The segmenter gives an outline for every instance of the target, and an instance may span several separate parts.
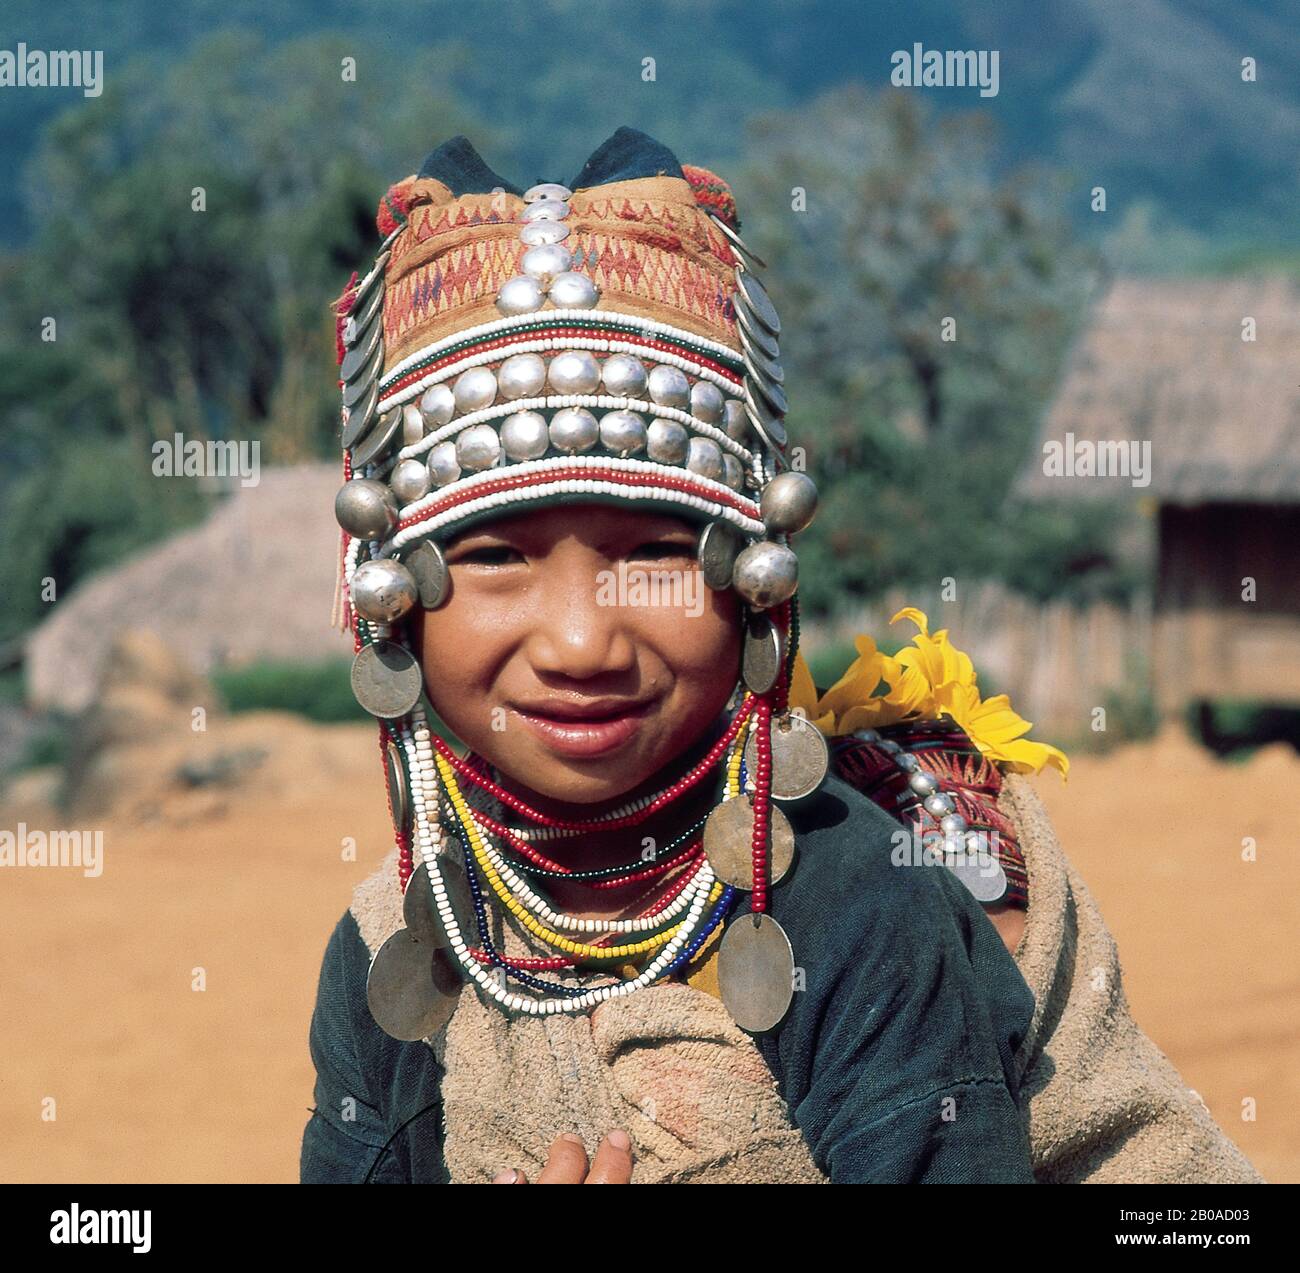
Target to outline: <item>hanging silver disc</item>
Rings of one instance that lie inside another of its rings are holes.
[[[347,413],[340,435],[340,442],[344,450],[351,450],[355,443],[373,424],[377,417],[376,408],[378,397],[378,381],[372,380],[368,392],[351,407],[343,408]]]
[[[411,815],[411,806],[409,796],[409,787],[403,761],[401,747],[390,738],[385,745],[385,760],[386,780],[394,825],[399,831],[406,832]]]
[[[745,359],[747,364],[751,365],[757,377],[774,384],[783,384],[785,379],[783,367],[775,357],[769,357],[756,347],[745,349]]]
[[[354,470],[363,467],[386,450],[402,426],[402,411],[394,410],[381,418],[374,428],[360,440],[352,451],[352,463]]]
[[[434,1034],[444,1026],[454,1012],[462,983],[457,967],[447,950],[418,942],[407,928],[400,928],[382,945],[371,963],[367,981],[367,1000],[370,1011],[377,1024],[390,1036],[405,1041],[416,1041]]]
[[[780,630],[765,616],[760,614],[752,617],[746,625],[742,650],[742,677],[747,688],[754,694],[763,694],[772,688],[781,672],[784,650]]]
[[[732,298],[737,315],[743,345],[747,353],[757,348],[766,358],[779,359],[779,343],[766,331],[743,303],[743,299],[737,295]]]
[[[738,233],[719,217],[710,213],[711,218],[728,241],[743,254],[752,259],[759,268],[766,269],[768,264],[752,250],[748,247]]]
[[[382,335],[382,325],[376,323],[369,331],[366,339],[347,351],[340,367],[339,378],[345,382],[351,382],[359,377],[380,344]]]
[[[725,883],[752,892],[754,882],[752,841],[754,824],[754,811],[751,797],[741,794],[716,807],[705,822],[702,841],[705,854],[717,877]],[[777,806],[769,805],[769,828],[767,854],[768,883],[772,886],[785,876],[793,860],[795,845],[793,829],[784,813]]]
[[[777,416],[784,416],[788,411],[789,405],[785,393],[778,384],[765,379],[760,375],[746,377],[746,382],[754,386],[762,396],[766,403]]]
[[[736,272],[736,283],[751,311],[772,336],[779,337],[781,330],[781,323],[775,307],[764,288],[755,275],[747,270],[741,270]]]
[[[989,904],[999,900],[1007,893],[1008,881],[1001,863],[992,854],[960,852],[955,854],[944,854],[944,864],[960,880],[980,903]]]
[[[358,283],[355,297],[353,303],[354,307],[363,304],[365,299],[384,276],[384,269],[390,256],[389,250],[384,250],[376,258],[370,270]]]
[[[724,1005],[738,1026],[751,1033],[760,1033],[773,1029],[785,1016],[793,999],[795,964],[790,941],[780,924],[768,914],[750,914],[737,915],[727,927],[718,950],[717,972],[719,989]]]
[[[450,581],[449,569],[441,547],[433,541],[424,540],[403,561],[416,581],[421,606],[426,610],[437,608],[446,597]]]
[[[377,289],[360,308],[355,306],[345,321],[343,339],[345,346],[350,349],[367,339],[372,328],[372,324],[381,309],[383,300],[383,289]]]
[[[753,381],[746,376],[744,390],[746,412],[751,422],[768,446],[776,450],[784,450],[788,437],[783,422],[771,409],[765,400],[755,392]]]
[[[781,800],[798,800],[812,793],[823,781],[829,766],[829,747],[821,731],[808,719],[791,711],[773,719],[771,734],[772,797]],[[751,734],[743,753],[747,774],[752,778],[757,766],[757,736]]]
[[[733,568],[736,557],[743,546],[742,536],[730,523],[723,521],[714,521],[707,524],[701,532],[697,547],[697,555],[702,575],[707,586],[715,590],[725,590],[731,586]]]
[[[355,656],[351,672],[351,683],[354,695],[363,708],[372,715],[384,719],[396,719],[405,715],[418,703],[423,687],[421,668],[411,652],[392,641],[380,640],[364,647]]]
[[[382,341],[372,354],[370,361],[358,376],[344,385],[342,397],[344,406],[351,408],[364,396],[373,383],[378,380],[383,356]]]
[[[403,898],[403,920],[412,937],[421,944],[433,947],[445,947],[447,943],[436,914],[427,864],[421,862],[409,878]]]

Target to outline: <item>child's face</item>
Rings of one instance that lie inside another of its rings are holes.
[[[739,676],[740,601],[731,590],[716,592],[705,586],[694,553],[700,525],[655,512],[592,504],[539,509],[470,528],[445,547],[451,575],[450,596],[437,610],[412,612],[428,694],[435,711],[460,739],[517,782],[552,799],[587,804],[617,798],[641,784],[693,743],[724,709]]]

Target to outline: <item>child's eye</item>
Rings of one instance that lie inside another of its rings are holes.
[[[628,554],[628,559],[642,561],[675,560],[686,558],[694,558],[695,552],[694,545],[679,541],[668,540],[648,542],[639,546]]]
[[[492,545],[468,550],[457,554],[449,564],[475,564],[491,566],[501,566],[523,561],[522,555],[515,549],[505,545]]]

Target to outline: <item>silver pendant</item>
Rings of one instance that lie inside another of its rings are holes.
[[[766,615],[756,614],[747,622],[743,639],[742,658],[742,677],[746,686],[752,693],[760,695],[771,689],[781,672],[784,651],[783,640],[779,630]]]
[[[371,381],[368,391],[353,406],[345,408],[346,416],[340,435],[340,442],[344,450],[351,450],[358,439],[364,435],[374,422],[377,414],[375,410],[378,399],[378,381]]]
[[[783,416],[788,413],[789,404],[784,392],[778,384],[767,380],[760,375],[747,377],[747,382],[755,387],[776,415]]]
[[[736,284],[750,310],[762,325],[774,337],[779,337],[781,330],[780,320],[776,309],[762,285],[755,275],[746,270],[738,270],[736,274]]]
[[[405,558],[405,563],[416,581],[421,606],[428,611],[441,605],[448,592],[450,580],[449,569],[441,547],[433,541],[424,540]]]
[[[786,712],[773,720],[771,735],[772,797],[781,800],[798,800],[810,794],[820,786],[829,768],[829,749],[825,738],[817,727],[805,717],[796,713]],[[757,736],[751,735],[744,749],[744,759],[748,776],[755,775],[757,763]]]
[[[363,370],[353,379],[345,383],[343,390],[343,404],[350,409],[366,394],[378,378],[383,356],[383,346],[381,341]]]
[[[755,817],[752,799],[745,795],[738,795],[716,807],[705,822],[702,841],[705,854],[716,876],[725,883],[752,892],[754,883],[752,842]],[[793,830],[788,820],[779,808],[769,805],[769,827],[767,853],[767,883],[773,886],[788,873],[794,854],[795,842]]]
[[[367,1000],[370,1011],[377,1024],[389,1035],[402,1041],[416,1041],[434,1034],[445,1025],[453,1013],[459,998],[461,979],[457,968],[446,950],[418,941],[408,929],[400,928],[382,945],[371,963],[367,980]]]
[[[728,926],[719,947],[717,970],[719,988],[724,1005],[738,1026],[750,1033],[762,1033],[774,1028],[785,1016],[793,999],[795,966],[791,944],[781,925],[767,913],[756,915],[751,913],[737,916]]]
[[[427,865],[422,862],[413,872],[408,882],[403,898],[403,919],[407,929],[418,942],[433,947],[445,947],[447,943],[434,908],[430,880]]]
[[[783,367],[775,357],[770,357],[755,347],[745,351],[745,357],[748,369],[752,369],[758,378],[763,379],[775,384],[783,384],[785,379]]]
[[[351,683],[354,695],[363,708],[372,715],[384,719],[397,719],[409,713],[419,700],[423,689],[421,669],[412,653],[394,641],[380,640],[362,648],[355,656],[351,671]]]
[[[774,450],[783,450],[787,442],[787,434],[782,421],[770,408],[761,396],[757,395],[754,389],[754,382],[747,377],[745,381],[744,391],[746,410],[749,419],[766,443]]]
[[[365,435],[352,451],[352,463],[354,470],[365,466],[387,449],[402,425],[402,411],[394,410],[383,416],[371,431]]]
[[[365,302],[366,298],[383,277],[384,269],[390,256],[389,250],[383,250],[376,258],[371,269],[358,283],[353,304],[354,309]]]
[[[707,586],[715,590],[724,590],[731,586],[733,566],[742,544],[740,533],[726,521],[712,521],[701,530],[697,548],[697,555],[702,575]]]
[[[385,761],[386,779],[391,810],[395,827],[400,831],[406,832],[411,814],[408,783],[401,750],[394,740],[388,739],[385,749]]]
[[[976,899],[984,904],[991,904],[1000,900],[1007,892],[1008,882],[1002,864],[993,856],[986,853],[959,852],[951,855],[945,854],[944,861],[946,866],[967,888]]]
[[[742,344],[746,353],[757,350],[767,357],[773,359],[779,358],[779,343],[757,321],[742,301],[738,304],[733,296],[733,304],[737,312]]]
[[[359,377],[381,343],[382,325],[376,324],[370,329],[366,339],[347,351],[340,368],[339,378],[345,382],[351,382]]]
[[[753,250],[748,247],[738,233],[717,216],[710,213],[711,218],[720,231],[737,250],[745,256],[752,259],[755,264],[761,269],[766,269],[768,265]]]
[[[359,307],[354,306],[345,323],[343,335],[344,345],[350,348],[365,340],[369,333],[372,321],[381,310],[384,294],[382,289],[377,289],[363,306]]]

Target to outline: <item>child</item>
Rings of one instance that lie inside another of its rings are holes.
[[[788,542],[815,514],[816,489],[789,464],[777,318],[723,182],[626,127],[596,151],[570,187],[544,184],[522,193],[490,171],[462,137],[442,146],[380,205],[383,247],[373,270],[344,293],[340,346],[346,481],[338,499],[357,698],[378,718],[397,844],[384,868],[361,885],[327,947],[310,1041],[319,1079],[301,1156],[303,1181],[708,1182],[1012,1181],[1099,1178],[1118,1160],[1114,1135],[1081,1138],[1050,1092],[1052,1029],[1091,1021],[1060,958],[1067,913],[1091,913],[1083,886],[1066,874],[1033,796],[1002,771],[1065,763],[980,700],[968,662],[914,610],[914,649],[885,660],[865,637],[846,677],[819,697],[797,653],[796,560]],[[1144,1076],[1140,1108],[1178,1171],[1252,1179],[1249,1167],[1128,1033],[1116,967],[1108,1018]],[[1024,910],[1038,860],[1057,915]],[[460,748],[432,730],[423,696]]]

